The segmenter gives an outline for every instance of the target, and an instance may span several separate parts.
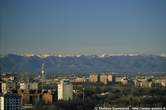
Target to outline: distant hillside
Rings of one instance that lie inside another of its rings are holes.
[[[11,54],[8,55],[3,57],[0,57],[0,67],[2,72],[39,72],[41,67],[41,63],[45,63],[45,67],[47,72],[71,73],[76,72],[84,73],[89,72],[106,72],[110,71],[117,72],[166,72],[166,57],[159,56],[155,56],[149,55],[151,56],[143,55],[129,56],[125,55],[117,56],[107,56],[103,57],[95,56],[69,56],[65,57],[51,56],[44,57],[36,56],[35,55],[27,57],[28,56],[22,56]]]

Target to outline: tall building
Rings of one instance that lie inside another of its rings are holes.
[[[100,82],[104,84],[107,84],[108,82],[108,76],[104,74],[100,75]]]
[[[7,93],[7,84],[4,82],[0,82],[0,93],[5,94]]]
[[[96,74],[91,74],[89,77],[89,81],[93,83],[94,83],[98,82],[98,75]]]
[[[58,100],[72,100],[73,96],[73,86],[69,80],[67,79],[63,79],[63,81],[62,79],[58,85]]]
[[[1,95],[0,98],[0,110],[21,110],[21,96],[20,96],[13,94],[4,94],[6,95]]]
[[[41,69],[41,79],[44,80],[45,78],[45,72],[44,68],[45,64],[43,62]]]

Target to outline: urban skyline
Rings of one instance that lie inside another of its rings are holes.
[[[162,0],[46,0],[0,0],[0,110],[107,110],[166,110],[166,23],[166,1]]]

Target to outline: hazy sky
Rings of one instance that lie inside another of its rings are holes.
[[[110,54],[133,53],[158,54],[162,53],[166,53],[166,0],[0,0],[0,54],[13,53],[45,53],[70,55],[79,54],[99,54],[106,53]]]

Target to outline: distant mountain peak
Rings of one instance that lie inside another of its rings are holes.
[[[159,55],[162,57],[166,57],[166,53],[163,53]]]
[[[24,55],[21,55],[27,57],[32,57],[36,56],[42,58],[46,58],[50,56],[49,54],[28,54]]]

